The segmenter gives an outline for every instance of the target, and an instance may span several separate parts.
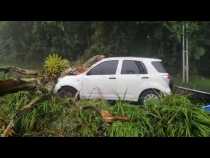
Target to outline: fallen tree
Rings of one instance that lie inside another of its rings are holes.
[[[37,85],[35,82],[30,81],[18,80],[14,79],[11,79],[7,80],[0,80],[0,96],[6,95],[7,94],[14,93],[20,91],[30,91],[36,89]]]
[[[0,71],[4,72],[5,73],[16,73],[20,75],[27,76],[37,76],[38,75],[38,71],[25,69],[13,66],[7,66],[5,67],[0,67]]]
[[[76,75],[82,73],[88,69],[91,65],[100,60],[104,58],[104,56],[102,55],[96,55],[88,60],[84,64],[72,68],[72,67],[60,73],[60,75],[53,78],[50,78],[41,72],[36,71],[32,70],[24,69],[17,67],[10,66],[8,67],[0,67],[0,71],[5,73],[5,74],[9,73],[15,75],[17,79],[0,80],[0,96],[2,96],[20,91],[30,91],[34,93],[39,92],[39,97],[36,98],[19,110],[16,113],[12,118],[6,127],[2,135],[3,137],[12,136],[14,132],[15,119],[16,120],[18,119],[26,113],[31,111],[35,108],[36,108],[39,102],[49,98],[49,96],[53,94],[53,90],[58,78],[67,75]],[[99,113],[102,118],[106,123],[110,123],[114,121],[120,120],[122,121],[126,121],[129,119],[126,117],[116,116],[112,116],[109,112],[101,110]]]
[[[104,58],[104,56],[102,55],[96,55],[83,64],[78,66],[69,68],[66,70],[60,73],[60,75],[53,78],[50,78],[46,75],[34,70],[23,69],[18,67],[8,66],[10,67],[0,67],[0,71],[4,72],[5,74],[9,73],[15,75],[16,75],[17,79],[1,80],[0,81],[0,96],[1,96],[12,93],[25,90],[27,91],[32,90],[37,90],[52,93],[53,90],[58,78],[61,77],[68,75],[76,75],[81,73],[87,70],[91,65],[100,60]]]
[[[102,60],[102,59],[106,57],[103,55],[97,55],[93,57],[88,60],[83,64],[73,68],[70,68],[61,73],[61,76],[70,75],[76,75],[84,72],[92,65],[98,61]]]

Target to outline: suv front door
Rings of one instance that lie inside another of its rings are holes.
[[[101,98],[109,100],[115,100],[117,97],[118,82],[117,76],[116,74],[118,66],[118,60],[113,60],[109,61],[105,61],[100,63],[94,67],[85,75],[83,80],[82,83],[81,95],[83,98],[87,98],[92,99]]]

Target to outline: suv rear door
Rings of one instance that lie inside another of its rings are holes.
[[[145,83],[145,81],[149,79],[147,70],[143,62],[134,60],[123,60],[122,63],[121,69],[121,73],[119,79],[120,89],[119,91],[121,92],[120,95],[123,100],[138,101],[139,95],[142,90],[142,88]]]

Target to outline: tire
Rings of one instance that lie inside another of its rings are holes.
[[[174,92],[174,84],[173,80],[170,80],[169,85],[169,86],[172,92],[173,90]]]
[[[66,98],[64,97],[71,98],[75,98],[78,92],[75,88],[66,86],[64,87],[62,87],[62,88],[58,90],[57,95],[62,98]]]
[[[156,99],[160,100],[160,92],[156,90],[150,89],[152,90],[147,90],[142,93],[139,98],[139,102],[142,106],[143,105],[148,101],[151,99]]]

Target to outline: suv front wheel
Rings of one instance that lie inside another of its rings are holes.
[[[155,99],[159,100],[160,98],[160,92],[156,91],[158,90],[154,90],[150,89],[152,90],[147,90],[142,93],[139,98],[139,103],[142,105],[144,105],[147,101]]]
[[[58,96],[63,98],[68,97],[69,98],[73,98],[77,97],[78,100],[79,98],[79,96],[77,96],[78,91],[74,88],[73,87],[65,86],[61,88],[57,93]]]

